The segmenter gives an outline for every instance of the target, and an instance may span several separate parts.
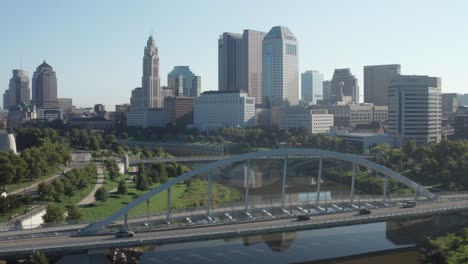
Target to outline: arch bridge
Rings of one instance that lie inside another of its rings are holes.
[[[350,196],[350,203],[353,203],[357,170],[357,166],[362,166],[384,175],[383,199],[384,203],[387,196],[387,186],[389,177],[405,185],[414,190],[416,196],[421,195],[433,200],[438,198],[423,186],[400,174],[388,168],[358,156],[330,151],[315,149],[306,149],[290,148],[288,149],[278,149],[258,152],[254,152],[230,157],[226,159],[219,160],[197,168],[181,175],[166,182],[142,195],[128,204],[106,219],[92,224],[83,229],[83,233],[95,233],[119,218],[124,217],[124,223],[127,224],[127,215],[130,210],[147,201],[154,196],[164,191],[167,191],[167,204],[166,219],[170,220],[170,199],[171,187],[179,183],[190,179],[201,174],[209,173],[216,169],[220,169],[238,162],[247,162],[248,172],[244,198],[246,213],[249,209],[248,204],[249,187],[251,179],[250,161],[261,158],[279,158],[283,159],[281,189],[281,208],[284,209],[285,203],[285,194],[286,180],[288,169],[288,158],[311,158],[319,160],[316,203],[318,204],[320,199],[320,192],[322,177],[323,158],[335,159],[351,163],[353,167]],[[210,215],[210,211],[212,207],[211,194],[212,176],[208,174],[207,215]]]

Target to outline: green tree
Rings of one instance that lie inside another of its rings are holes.
[[[149,189],[149,185],[148,180],[146,175],[137,175],[136,180],[136,186],[135,186],[137,190],[142,191],[147,191]]]
[[[67,215],[66,220],[67,222],[71,222],[81,220],[83,219],[83,213],[80,208],[79,208],[75,205],[71,205],[67,206]]]
[[[3,191],[4,190],[6,189],[6,185],[11,183],[13,181],[15,174],[15,170],[13,166],[10,162],[7,156],[2,153],[0,156],[0,183],[2,187]]]
[[[43,253],[39,251],[35,251],[31,256],[29,262],[32,264],[48,264],[49,262],[47,258],[44,253]]]
[[[126,195],[128,191],[126,182],[125,180],[121,180],[119,183],[117,190],[117,193],[121,195]]]
[[[104,187],[100,187],[102,188],[99,188],[96,192],[94,196],[96,200],[101,202],[101,204],[107,200],[108,200],[108,194],[105,188]]]
[[[46,212],[42,217],[44,223],[59,223],[63,222],[64,218],[64,214],[61,208],[56,205],[52,204],[49,204],[47,207]]]

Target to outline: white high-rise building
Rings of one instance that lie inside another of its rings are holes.
[[[316,104],[318,100],[323,100],[323,74],[321,74],[317,71],[307,71],[301,74],[301,97],[302,101],[309,103]]]
[[[255,125],[255,98],[248,96],[246,92],[242,91],[208,91],[195,98],[194,105],[194,127],[195,127],[201,130],[210,130],[228,127],[250,127]]]
[[[388,126],[389,134],[394,135],[397,141],[397,146],[412,140],[419,144],[438,143],[441,139],[441,121],[442,117],[441,94],[441,79],[437,77],[433,77],[412,75],[400,75],[395,77],[389,82],[388,107]]]
[[[299,100],[299,61],[298,57],[299,53],[299,44],[293,33],[287,27],[277,26],[271,29],[265,37],[263,41],[263,93],[266,106],[278,105],[287,100],[293,105],[297,105]]]
[[[143,106],[146,108],[163,108],[163,101],[164,97],[161,90],[160,84],[159,67],[159,63],[158,50],[155,43],[153,36],[150,36],[147,42],[147,44],[144,50],[143,65],[142,87],[143,95]]]

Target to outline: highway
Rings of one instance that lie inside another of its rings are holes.
[[[89,249],[94,249],[112,247],[125,247],[152,244],[173,243],[212,239],[219,239],[228,237],[276,232],[292,231],[358,224],[384,221],[394,219],[402,219],[410,217],[425,216],[464,210],[468,210],[468,201],[464,200],[419,204],[415,207],[404,209],[396,207],[391,207],[372,209],[372,214],[362,216],[352,212],[346,212],[334,214],[326,214],[313,216],[311,221],[297,221],[293,218],[274,219],[269,221],[263,221],[222,224],[209,224],[202,226],[188,226],[184,228],[167,228],[137,233],[135,238],[116,238],[111,234],[76,237],[67,235],[50,237],[40,237],[29,239],[16,239],[0,241],[0,256],[6,256],[28,254],[32,249],[50,252],[57,251],[68,251],[85,252]]]

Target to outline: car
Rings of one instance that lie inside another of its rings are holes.
[[[404,203],[403,201],[402,208],[411,208],[416,206],[416,201],[405,201]]]
[[[135,235],[136,234],[132,231],[126,230],[119,230],[119,231],[115,233],[115,237],[119,238],[122,237],[134,237]]]
[[[311,217],[308,215],[299,215],[297,218],[298,221],[304,221],[311,220]]]
[[[371,210],[370,210],[366,208],[363,208],[359,210],[359,215],[366,215],[371,213]]]

